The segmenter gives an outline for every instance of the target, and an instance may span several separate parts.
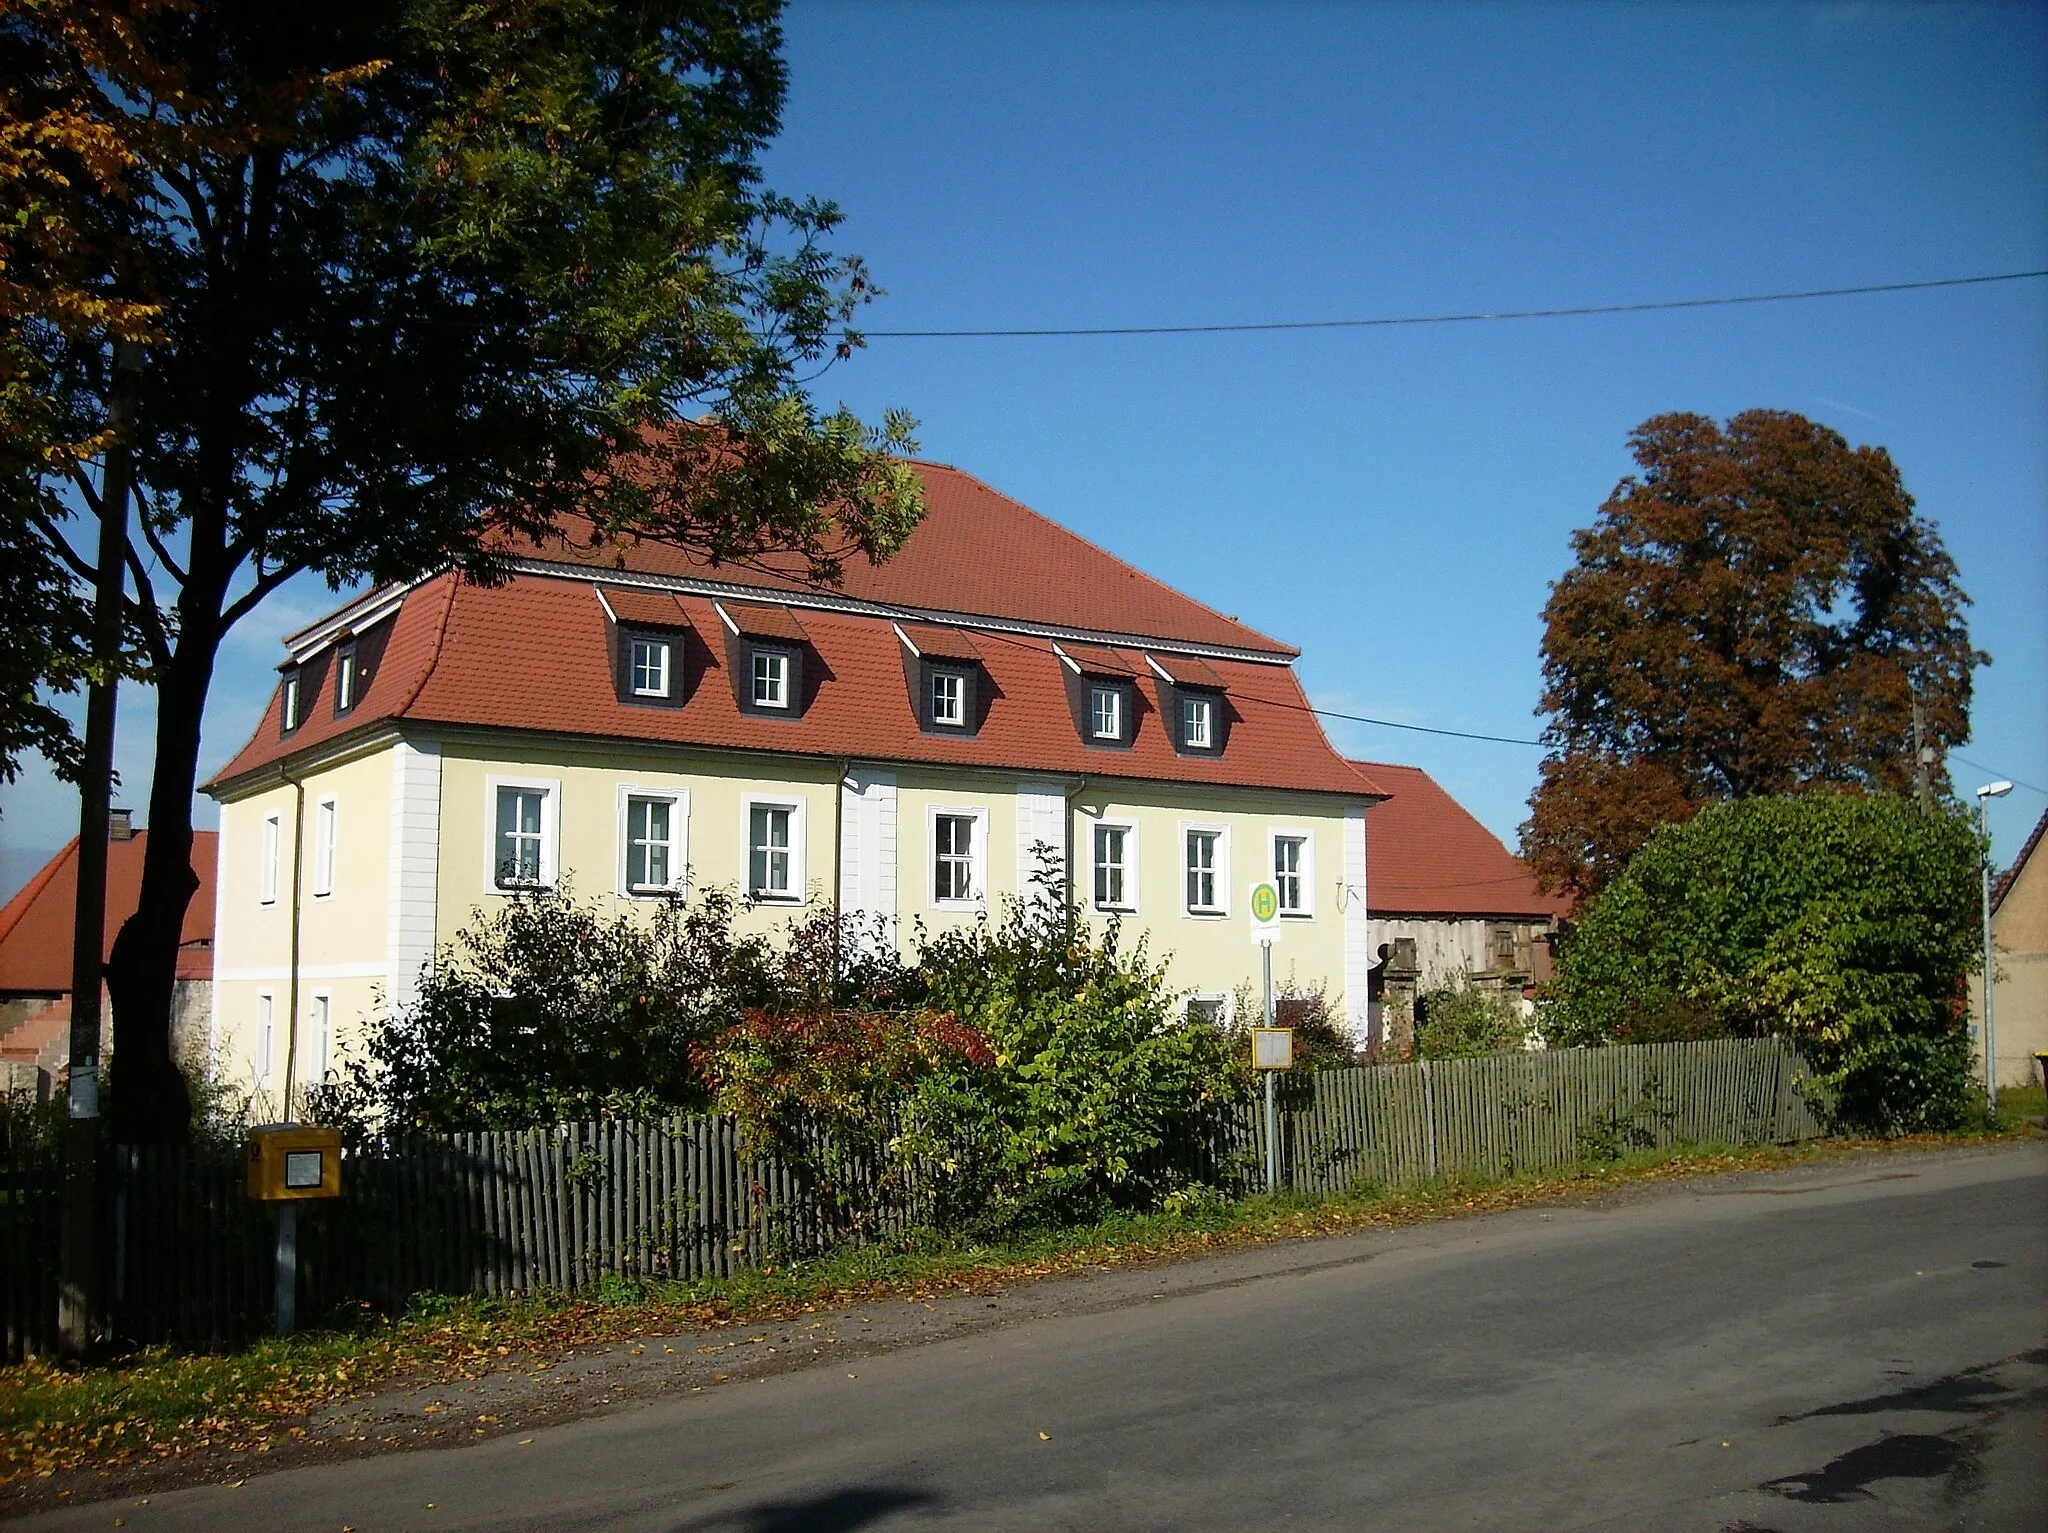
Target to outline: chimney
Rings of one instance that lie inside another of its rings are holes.
[[[108,837],[111,842],[125,842],[133,840],[132,811],[121,808],[114,808],[109,811]]]

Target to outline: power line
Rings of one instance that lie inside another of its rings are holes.
[[[1948,753],[1951,759],[1973,767],[1979,771],[1989,773],[1995,777],[2005,777],[1996,769],[1971,760],[1952,751]],[[2048,797],[2048,790],[2016,778],[2007,777],[2014,785]]]
[[[1186,325],[888,330],[862,330],[863,338],[1041,338],[1243,333],[1431,325],[1488,321],[1575,317],[1743,305],[1970,286],[2048,277],[2048,269],[1940,279],[1781,292],[1631,303],[1504,311],[1300,321]]]
[[[1413,732],[1479,741],[1541,747],[1545,742],[1540,740],[1498,736],[1404,723],[1318,708],[1310,707],[1304,710],[1319,716]],[[1290,708],[1297,706],[1268,699],[1253,699],[1271,706]]]

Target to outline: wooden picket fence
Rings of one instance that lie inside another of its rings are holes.
[[[494,1295],[543,1289],[586,1290],[608,1279],[726,1277],[767,1258],[794,1259],[927,1220],[926,1183],[837,1152],[832,1197],[822,1198],[787,1166],[743,1146],[730,1117],[689,1117],[653,1123],[600,1123],[422,1139],[345,1160],[341,1199],[300,1206],[300,1316],[307,1323],[400,1308],[419,1293]],[[1604,1154],[1683,1142],[1788,1142],[1823,1132],[1802,1087],[1807,1070],[1793,1046],[1778,1039],[1717,1041],[1512,1055],[1298,1074],[1281,1091],[1284,1179],[1296,1191],[1330,1194],[1367,1182],[1393,1187],[1456,1174],[1556,1169]],[[106,1152],[102,1240],[112,1327],[122,1339],[194,1347],[228,1347],[268,1331],[272,1319],[272,1212],[245,1197],[240,1152],[230,1145],[172,1149],[113,1148]],[[12,1360],[53,1349],[59,1170],[50,1156],[0,1161],[0,1353]],[[1175,1172],[1237,1194],[1261,1185],[1262,1105],[1254,1098],[1227,1105],[1193,1142],[1163,1152]]]

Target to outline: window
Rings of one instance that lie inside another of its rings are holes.
[[[1185,1020],[1190,1023],[1219,1027],[1227,1026],[1231,1018],[1231,997],[1224,993],[1197,993],[1189,997],[1185,1005]]]
[[[345,713],[353,707],[356,697],[358,678],[357,653],[354,644],[348,644],[337,649],[336,667],[335,710],[337,714]]]
[[[317,897],[332,895],[334,885],[337,842],[337,800],[331,796],[320,800],[316,806],[313,881],[313,894]]]
[[[635,638],[630,641],[630,687],[633,695],[641,697],[667,698],[670,694],[670,663],[671,645],[667,641],[648,638]]]
[[[1513,969],[1516,965],[1516,934],[1513,925],[1498,924],[1491,927],[1492,967],[1496,969]]]
[[[1309,872],[1308,863],[1308,838],[1304,835],[1275,833],[1272,841],[1274,882],[1279,900],[1279,909],[1284,914],[1309,914],[1307,901]]]
[[[1121,687],[1097,684],[1090,687],[1090,730],[1092,738],[1100,740],[1121,740],[1123,731],[1124,698]]]
[[[936,903],[957,903],[974,901],[980,893],[976,868],[978,852],[977,815],[964,813],[936,813],[933,820],[934,869],[933,898]]]
[[[792,900],[800,898],[798,828],[799,814],[796,806],[787,804],[751,803],[748,810],[749,864],[748,894],[757,899]]]
[[[754,706],[763,708],[786,709],[790,707],[790,655],[784,650],[754,649],[751,661],[752,683],[751,695]]]
[[[259,872],[259,900],[266,904],[275,903],[277,896],[281,832],[281,819],[277,812],[265,815],[263,823]]]
[[[1193,913],[1218,914],[1224,910],[1221,895],[1227,880],[1227,867],[1224,860],[1223,831],[1216,829],[1187,829],[1185,835],[1186,908]]]
[[[308,1086],[322,1084],[326,1078],[331,1036],[331,997],[324,993],[317,993],[310,997],[307,1036],[303,1041],[304,1065],[296,1072],[303,1083]]]
[[[291,733],[300,726],[300,675],[294,670],[284,677],[280,708],[281,726],[283,733]]]
[[[501,889],[539,888],[552,882],[552,854],[549,818],[551,791],[536,785],[498,785],[495,791],[495,830],[492,869],[494,885]]]
[[[676,843],[681,815],[679,799],[674,795],[628,794],[625,800],[625,889],[630,895],[673,891],[681,885],[680,866]]]
[[[931,724],[941,727],[964,728],[967,722],[966,709],[967,677],[959,671],[935,669],[929,675]]]
[[[1189,749],[1209,750],[1214,748],[1214,699],[1207,696],[1184,694],[1181,699],[1182,745]]]
[[[268,993],[261,993],[257,998],[256,1032],[253,1064],[256,1090],[268,1090],[273,1082],[273,1065],[275,1040],[274,997]]]
[[[1094,903],[1101,910],[1132,910],[1136,908],[1135,828],[1127,825],[1102,823],[1095,826],[1093,834],[1094,868]]]

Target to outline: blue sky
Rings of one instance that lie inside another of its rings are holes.
[[[790,104],[767,170],[777,189],[834,198],[850,215],[839,244],[864,255],[890,296],[865,315],[870,329],[1252,322],[1568,306],[1879,283],[2048,267],[2048,9],[2038,6],[817,4],[789,11]],[[1580,527],[1628,468],[1628,430],[1663,410],[1794,409],[1890,451],[1960,565],[1975,639],[1997,662],[1980,675],[1963,790],[1997,774],[2048,787],[2048,280],[1719,310],[1360,331],[1131,338],[875,341],[816,384],[823,402],[913,411],[926,456],[957,464],[1214,605],[1303,648],[1303,679],[1321,707],[1446,728],[1533,737],[1541,606]],[[1340,749],[1425,766],[1512,844],[1540,753],[1330,721]],[[283,591],[231,640],[205,726],[207,767],[245,740],[273,679],[278,637],[331,602],[309,582]],[[19,861],[68,835],[76,799],[34,772],[0,796],[11,888]],[[143,802],[150,699],[123,698],[125,801]],[[2048,796],[2022,787],[1992,814],[1999,855],[2013,855]]]

